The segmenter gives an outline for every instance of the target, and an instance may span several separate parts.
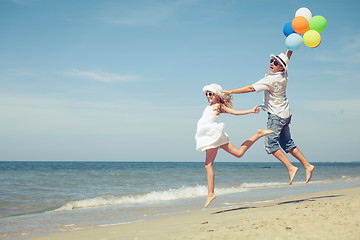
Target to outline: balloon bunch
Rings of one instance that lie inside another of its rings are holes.
[[[312,14],[310,10],[306,8],[301,8],[296,11],[295,18],[290,22],[286,24],[283,29],[283,32],[286,37],[285,44],[288,49],[293,51],[299,49],[302,45],[302,43],[311,48],[315,48],[319,46],[321,42],[321,38],[320,33],[325,29],[327,25],[327,21],[324,17],[319,15],[312,17]]]

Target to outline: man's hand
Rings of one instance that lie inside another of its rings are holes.
[[[291,54],[292,56],[293,51],[289,50],[287,50],[286,55],[290,61]]]

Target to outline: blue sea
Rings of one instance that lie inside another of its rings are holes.
[[[184,214],[202,209],[207,193],[206,173],[204,163],[198,162],[0,162],[0,239],[25,239],[50,234],[111,225],[122,224],[164,216]],[[208,209],[238,206],[256,202],[271,201],[291,195],[359,186],[360,182],[360,162],[340,163],[313,163],[316,167],[311,183],[305,184],[305,173],[303,167],[299,164],[293,163],[300,168],[292,186],[288,185],[288,175],[285,167],[279,162],[215,162],[215,191],[217,198],[211,204]]]

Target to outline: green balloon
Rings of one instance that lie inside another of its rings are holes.
[[[313,17],[312,17],[309,22],[309,28],[310,30],[314,30],[320,33],[321,32],[325,29],[327,25],[327,21],[326,20],[323,16],[318,15]]]

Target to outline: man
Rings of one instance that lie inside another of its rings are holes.
[[[310,181],[315,167],[309,163],[291,138],[289,125],[291,120],[291,115],[288,100],[286,96],[286,90],[288,78],[287,71],[287,67],[293,51],[287,50],[286,54],[282,53],[276,56],[271,55],[269,70],[265,77],[254,84],[231,90],[225,90],[223,91],[232,94],[239,94],[251,92],[259,92],[264,91],[264,101],[263,110],[268,112],[268,117],[267,128],[275,132],[265,137],[265,148],[268,153],[273,155],[285,165],[289,174],[290,183],[291,185],[298,170],[299,169],[291,164],[284,152],[289,153],[301,162],[305,169],[306,173],[306,183]]]

